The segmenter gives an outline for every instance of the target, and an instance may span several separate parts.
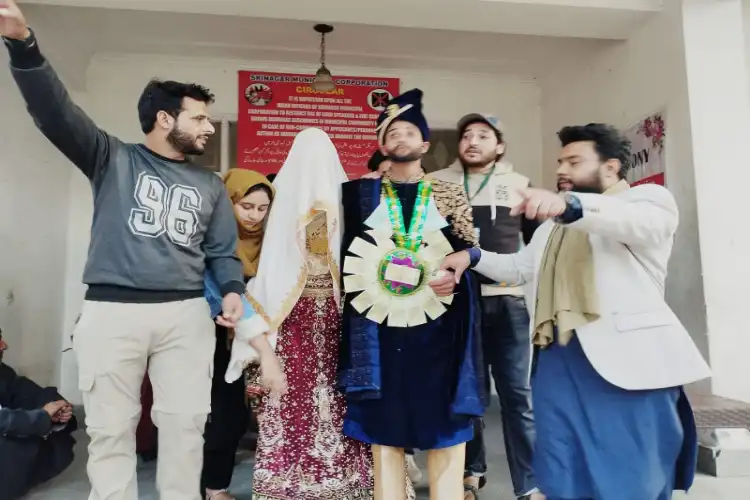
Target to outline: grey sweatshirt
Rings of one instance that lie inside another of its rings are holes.
[[[165,302],[202,296],[206,265],[220,284],[222,294],[244,291],[242,265],[235,255],[238,236],[233,209],[221,179],[211,171],[184,161],[175,161],[159,156],[142,145],[125,143],[101,130],[72,100],[50,64],[43,57],[34,36],[27,41],[6,41],[11,57],[12,74],[25,100],[30,114],[41,131],[91,182],[94,200],[94,210],[89,250],[83,280],[88,286],[87,300],[123,302]]]

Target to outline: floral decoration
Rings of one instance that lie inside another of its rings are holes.
[[[650,138],[653,146],[654,147],[662,150],[664,146],[665,130],[665,124],[662,115],[658,113],[643,120],[639,126],[638,131],[639,134],[643,134],[646,138]]]

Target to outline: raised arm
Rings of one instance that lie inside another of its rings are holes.
[[[14,0],[4,0],[0,12],[0,33],[9,51],[11,71],[25,101],[29,112],[41,132],[73,163],[90,179],[98,178],[108,163],[110,152],[110,137],[96,126],[93,122],[71,99],[67,91],[54,70],[41,53],[38,43],[33,33],[27,26],[25,18]]]
[[[677,228],[679,220],[679,212],[674,198],[670,192],[662,186],[651,184],[644,184],[630,189],[626,196],[618,197],[587,193],[572,193],[572,204],[580,203],[580,218],[568,224],[571,227],[618,241],[628,245],[657,246],[672,238]]]

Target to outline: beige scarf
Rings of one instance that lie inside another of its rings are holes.
[[[565,346],[571,339],[575,330],[599,318],[599,306],[594,273],[594,266],[591,246],[587,232],[560,225],[555,225],[548,240],[542,260],[537,291],[534,321],[534,344],[543,347],[550,345],[554,338],[554,326],[558,331],[558,343]],[[603,195],[615,195],[629,188],[627,182],[622,180],[607,190]]]

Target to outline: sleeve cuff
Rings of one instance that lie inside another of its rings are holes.
[[[45,63],[45,59],[41,52],[36,38],[34,32],[30,28],[31,36],[25,40],[21,40],[2,38],[8,50],[10,57],[10,63],[13,68],[25,70],[26,69],[32,69],[40,67]]]
[[[53,423],[50,417],[44,409],[31,410],[34,426],[38,436],[44,436],[48,434],[51,430]]]
[[[478,264],[481,259],[481,249],[477,247],[473,247],[467,250],[470,260],[470,268],[474,268]]]
[[[230,293],[236,293],[242,295],[245,291],[245,283],[238,281],[231,281],[220,286],[220,291],[223,298]]]

